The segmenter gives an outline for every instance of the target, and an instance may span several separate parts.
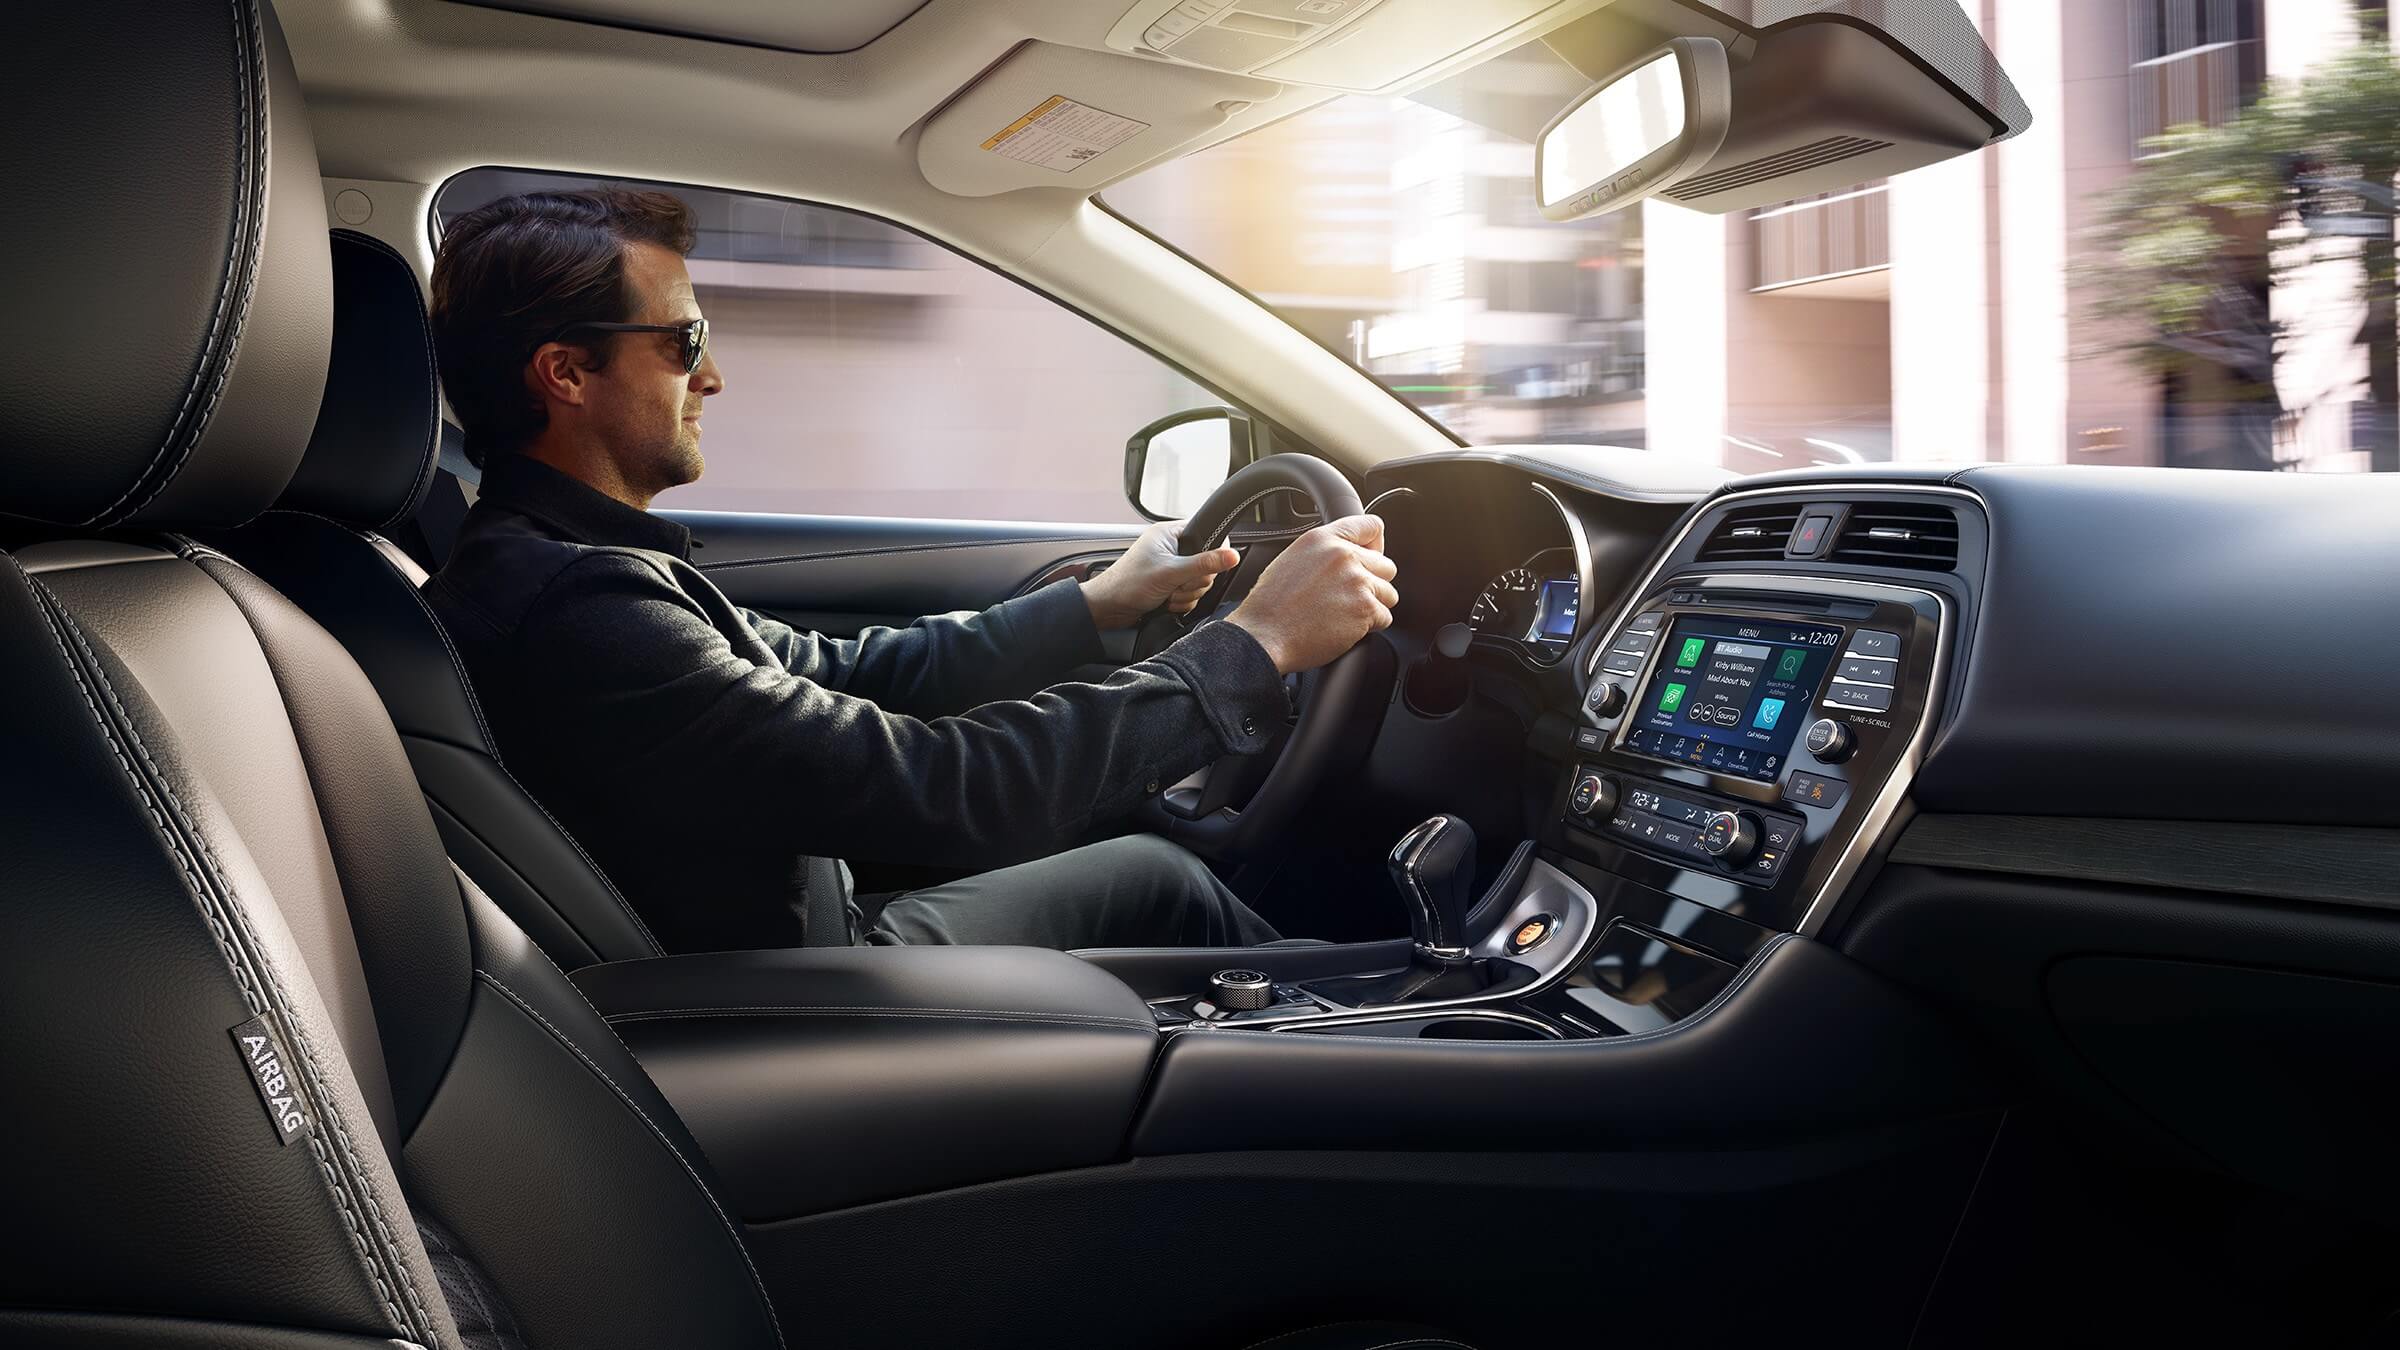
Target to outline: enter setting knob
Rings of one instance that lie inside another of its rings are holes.
[[[1824,763],[1838,763],[1848,759],[1855,749],[1855,738],[1848,726],[1828,718],[1820,718],[1811,724],[1806,733],[1804,743],[1809,752]]]

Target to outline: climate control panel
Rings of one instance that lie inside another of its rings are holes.
[[[1600,832],[1626,846],[1663,855],[1686,867],[1705,868],[1752,883],[1767,884],[1777,879],[1801,838],[1806,823],[1798,816],[1741,803],[1711,800],[1697,793],[1665,790],[1656,785],[1638,782],[1621,786],[1614,775],[1589,765],[1579,766],[1569,796],[1569,809],[1580,825]]]

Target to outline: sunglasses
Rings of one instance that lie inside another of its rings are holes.
[[[608,332],[651,332],[676,334],[680,336],[683,371],[687,376],[695,372],[705,357],[709,336],[708,320],[701,318],[674,324],[643,324],[588,321],[569,324],[561,328],[544,341],[555,341],[568,333],[585,330]]]

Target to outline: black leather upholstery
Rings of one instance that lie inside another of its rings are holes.
[[[275,17],[252,0],[235,3],[143,6],[138,57],[127,51],[128,14],[114,5],[15,6],[5,27],[14,67],[0,92],[12,181],[32,194],[0,224],[10,245],[10,319],[0,337],[0,514],[72,528],[175,519],[240,520],[268,506],[292,475],[322,388],[330,320],[324,214],[316,158]]]
[[[1117,1161],[1160,1037],[1147,1006],[1121,982],[1060,952],[1020,948],[866,948],[722,953],[609,964],[578,973],[577,981],[701,1140],[746,1222],[762,1222],[989,1180]]]
[[[582,848],[512,776],[501,759],[448,637],[417,593],[423,576],[414,563],[380,535],[421,505],[436,468],[439,422],[430,332],[415,271],[399,253],[366,235],[332,232],[335,326],[327,393],[303,462],[277,507],[237,530],[205,532],[200,536],[280,591],[337,638],[363,669],[391,713],[450,856],[563,967],[656,955],[660,948],[644,923]]]
[[[318,513],[368,530],[389,531],[418,510],[432,481],[438,452],[439,395],[432,337],[416,275],[406,259],[384,242],[356,231],[332,230],[334,330],[324,397],[303,461],[277,504],[284,508]]]

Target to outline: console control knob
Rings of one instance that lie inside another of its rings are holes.
[[[1218,1008],[1227,1011],[1248,1011],[1268,1008],[1276,1000],[1273,982],[1266,973],[1252,969],[1229,969],[1210,975],[1208,982],[1208,1000]]]
[[[1839,763],[1849,758],[1856,748],[1855,737],[1847,725],[1828,718],[1820,718],[1811,724],[1806,733],[1804,743],[1809,752],[1824,763]]]
[[[1613,813],[1619,794],[1613,781],[1601,774],[1587,769],[1579,773],[1571,789],[1569,806],[1577,815],[1586,817],[1603,816]]]
[[[1594,716],[1601,718],[1613,718],[1623,711],[1627,703],[1627,696],[1623,687],[1612,681],[1603,680],[1593,686],[1587,697],[1587,707]]]
[[[1700,834],[1699,842],[1705,852],[1729,865],[1738,867],[1747,863],[1757,850],[1759,835],[1757,818],[1746,812],[1720,811],[1710,815]]]

